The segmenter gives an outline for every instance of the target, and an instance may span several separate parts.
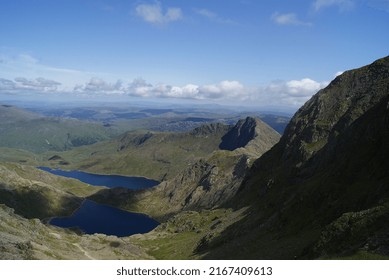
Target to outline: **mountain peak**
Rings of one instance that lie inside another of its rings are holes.
[[[244,147],[251,141],[259,137],[259,135],[274,138],[280,137],[277,133],[266,124],[260,120],[256,118],[251,117],[247,117],[246,119],[239,120],[236,125],[229,130],[222,138],[222,142],[220,143],[219,148],[223,150],[228,150],[232,151],[238,148]],[[265,140],[262,136],[261,139]]]

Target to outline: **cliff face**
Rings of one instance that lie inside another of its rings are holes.
[[[260,120],[252,117],[247,117],[246,119],[238,121],[236,125],[229,130],[222,138],[222,140],[219,146],[220,150],[229,150],[231,151],[243,147],[247,147],[249,144],[256,145],[259,149],[266,150],[269,144],[270,143],[278,142],[280,135],[276,132],[266,124]]]
[[[389,198],[389,164],[387,160],[389,153],[389,56],[362,68],[346,72],[339,76],[324,89],[320,91],[299,110],[292,119],[279,143],[255,162],[232,205],[237,208],[249,205],[251,209],[246,219],[225,231],[222,240],[229,242],[229,246],[212,247],[210,256],[227,255],[238,247],[246,253],[244,257],[263,258],[300,258],[335,257],[345,255],[356,255],[361,251],[389,255],[383,236],[388,236],[389,228],[386,222],[389,218],[388,202]]]
[[[220,149],[225,150],[229,150],[231,151],[244,146],[249,143],[248,142],[252,140],[258,135],[256,129],[260,122],[260,121],[253,118],[248,117],[244,120],[241,120],[229,131],[222,137],[222,141],[219,146]]]
[[[250,160],[246,155],[238,154],[231,154],[223,152],[215,152],[209,159],[200,161],[190,166],[185,170],[170,180],[163,182],[155,188],[139,196],[137,200],[138,207],[153,216],[165,220],[165,218],[180,212],[192,210],[197,211],[219,207],[235,195],[244,177],[245,173],[249,169]]]

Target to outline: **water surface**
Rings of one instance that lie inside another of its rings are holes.
[[[136,177],[116,175],[105,175],[95,174],[79,171],[78,170],[66,171],[59,169],[53,169],[46,167],[37,167],[40,169],[51,173],[57,175],[77,179],[85,183],[96,186],[105,186],[109,188],[120,187],[131,189],[141,189],[150,188],[155,186],[159,184],[159,182],[155,180],[149,179],[142,177]]]
[[[155,228],[159,223],[146,215],[137,213],[128,212],[108,205],[100,204],[88,199],[86,199],[76,211],[70,217],[55,217],[51,219],[49,224],[64,228],[77,228],[86,234],[102,233],[108,235],[115,235],[120,237],[149,232]],[[149,188],[156,186],[160,182],[142,177],[134,177],[114,175],[105,175],[93,174],[75,170],[73,171],[66,171],[58,169],[51,169],[47,167],[39,167],[39,169],[46,171],[59,176],[77,179],[85,183],[96,186],[105,186],[111,188],[122,187],[135,190]]]
[[[77,227],[84,233],[88,234],[101,233],[108,235],[115,235],[121,237],[135,234],[148,232],[158,226],[158,222],[143,214],[133,213],[129,212],[107,205],[97,203],[87,199],[82,204],[78,210],[74,212],[72,216],[66,217],[60,217],[52,218],[49,223],[53,225],[65,228]]]

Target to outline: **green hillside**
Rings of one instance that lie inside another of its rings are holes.
[[[34,113],[7,105],[0,105],[0,146],[4,147],[22,149],[35,153],[39,153],[52,150],[55,151],[61,151],[68,150],[75,147],[92,144],[103,140],[107,140],[119,133],[110,127],[105,127],[102,123],[81,121],[74,119],[65,119],[49,117],[44,117]]]

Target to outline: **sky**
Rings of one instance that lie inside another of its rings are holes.
[[[167,102],[184,102],[258,106],[279,106],[298,108],[314,94],[345,70],[361,67],[389,54],[389,0],[184,0],[1,0],[0,12],[0,99],[22,98],[67,100],[81,98],[85,100],[117,100],[130,103],[137,99]]]

